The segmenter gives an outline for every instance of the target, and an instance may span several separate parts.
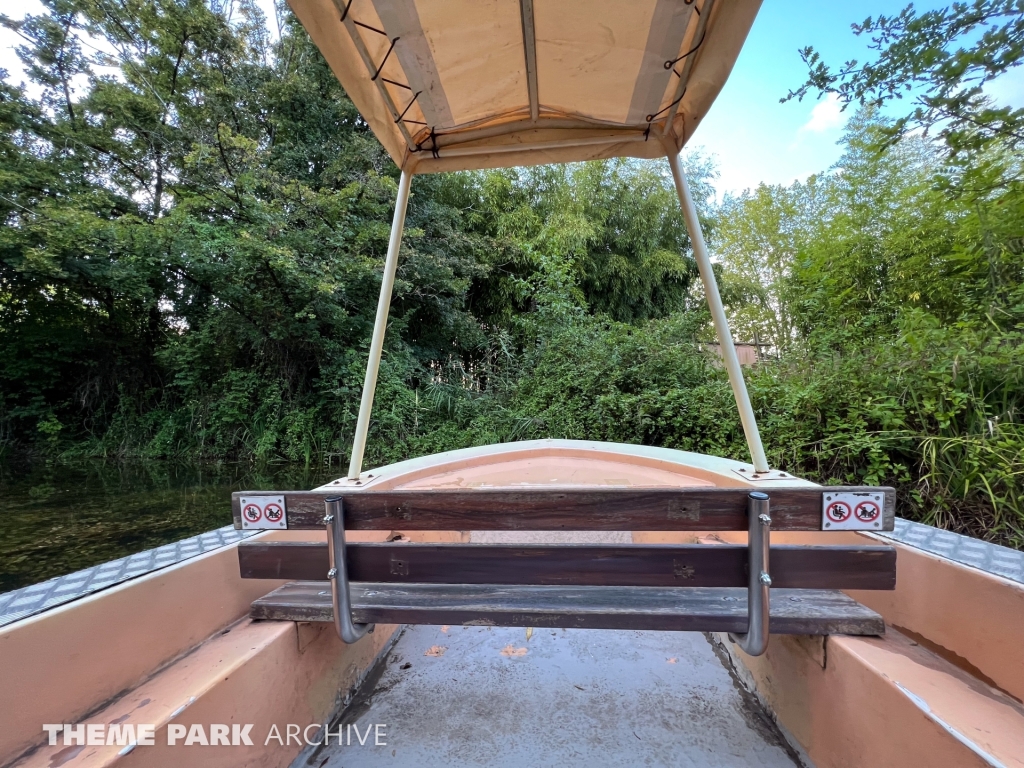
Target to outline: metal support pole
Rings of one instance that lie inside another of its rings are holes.
[[[748,627],[747,633],[743,635],[729,634],[730,640],[738,645],[749,656],[759,656],[765,652],[769,639],[771,578],[769,572],[770,531],[769,498],[767,494],[755,491],[748,495],[749,536]]]
[[[350,644],[354,643],[373,630],[374,625],[360,624],[353,623],[349,585],[346,562],[343,510],[343,501],[341,496],[325,499],[325,515],[324,522],[327,532],[330,569],[327,575],[331,583],[335,628],[343,643]]]
[[[390,304],[395,278],[411,183],[411,173],[403,169],[400,179],[395,210],[374,325],[349,469],[348,478],[354,480],[359,478],[366,442]]]
[[[769,472],[769,467],[741,369],[700,225],[695,205],[681,167],[679,155],[670,150],[668,157],[684,218],[690,237],[711,314],[740,416],[752,463],[756,472]]]

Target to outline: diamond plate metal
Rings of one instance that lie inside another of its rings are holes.
[[[970,537],[898,518],[895,521],[895,530],[891,532],[878,532],[874,535],[888,538],[968,566],[1024,584],[1024,552],[1015,550]]]
[[[6,593],[0,594],[0,627],[7,624],[88,595],[249,537],[259,531],[240,531],[229,525],[206,533]],[[1019,583],[1024,584],[1024,552],[1018,551],[933,527],[897,518],[894,532],[878,532],[874,534]]]
[[[0,594],[0,627],[5,625],[110,587],[233,543],[259,532],[257,531],[239,531],[230,525],[209,532],[82,570],[23,588]]]

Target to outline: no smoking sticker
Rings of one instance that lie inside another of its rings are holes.
[[[822,493],[822,530],[882,530],[884,497],[881,492],[826,492]]]
[[[242,529],[287,529],[285,500],[283,494],[273,496],[253,496],[240,498]]]

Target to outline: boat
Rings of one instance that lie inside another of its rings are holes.
[[[1024,766],[1024,560],[1010,550],[899,519],[893,488],[821,486],[769,466],[679,154],[724,84],[759,8],[757,0],[489,0],[289,0],[292,8],[401,174],[348,473],[314,490],[243,491],[232,495],[233,527],[0,597],[0,614],[13,617],[0,630],[0,764],[14,766],[242,766],[422,764],[599,763],[861,766]],[[648,446],[551,439],[480,446],[367,469],[362,466],[411,184],[417,174],[616,157],[665,158],[674,181],[750,454],[750,462]],[[578,684],[567,676],[572,648],[602,649]],[[366,720],[386,699],[402,723]],[[534,708],[555,729],[523,724]]]

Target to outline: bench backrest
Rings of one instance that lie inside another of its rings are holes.
[[[848,522],[830,529],[822,513],[828,498],[849,493],[882,500],[880,517],[859,530],[893,531],[895,516],[895,490],[887,487],[808,487],[764,488],[547,489],[501,490],[496,489],[305,492],[259,491],[234,493],[232,501],[236,528],[323,529],[324,499],[342,497],[345,511],[345,528],[351,530],[404,530],[659,531],[739,531],[748,529],[748,494],[755,489],[769,494],[773,531],[850,530],[858,528]],[[283,501],[283,525],[248,524],[243,517],[243,499],[249,503],[276,497]]]
[[[578,489],[363,491],[335,494],[315,492],[240,492],[233,495],[236,525],[243,528],[245,505],[274,506],[275,528],[324,529],[324,499],[342,497],[344,528],[351,530],[652,531],[748,530],[749,525],[748,488],[685,488],[681,489]],[[517,545],[385,543],[349,543],[346,548],[347,579],[357,582],[516,585],[742,587],[748,585],[749,548],[741,545]],[[770,547],[771,581],[774,587],[820,589],[895,589],[896,549],[886,546],[776,546]],[[859,527],[865,530],[892,530],[895,494],[892,488],[841,487],[768,488],[772,530],[827,530],[830,525],[826,510],[837,498],[852,507],[858,498],[881,503],[878,518]],[[318,581],[326,579],[330,564],[327,543],[252,541],[239,544],[240,573],[244,577]]]

